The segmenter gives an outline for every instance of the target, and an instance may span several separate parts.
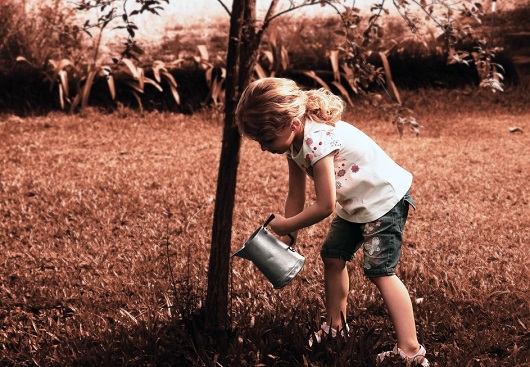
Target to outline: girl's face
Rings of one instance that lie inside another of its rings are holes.
[[[261,147],[262,151],[268,151],[274,154],[282,154],[286,152],[292,144],[295,137],[296,133],[292,126],[288,126],[288,127],[284,129],[276,136],[271,138],[269,137],[262,139],[257,140]]]

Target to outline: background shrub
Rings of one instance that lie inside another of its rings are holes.
[[[0,5],[0,71],[8,71],[14,67],[18,56],[23,56],[34,64],[39,66],[46,65],[48,59],[58,59],[67,58],[77,62],[85,61],[85,48],[82,41],[82,33],[74,32],[75,14],[73,7],[65,5],[66,1],[54,0],[48,4],[42,4],[34,9],[26,8],[25,3],[15,0],[4,0]]]
[[[83,75],[90,71],[90,65],[112,67],[111,57],[118,55],[118,49],[100,50],[97,36],[90,41],[84,33],[75,32],[75,15],[72,7],[59,0],[55,0],[31,10],[14,0],[5,0],[0,8],[0,110],[23,115],[45,113],[57,109],[66,109],[85,82]],[[88,104],[109,109],[115,108],[120,104],[137,107],[141,104],[147,109],[191,113],[210,103],[209,92],[211,88],[204,73],[212,67],[224,68],[229,23],[224,18],[199,27],[178,25],[168,30],[158,44],[143,45],[146,52],[142,57],[141,66],[149,76],[149,66],[156,60],[162,60],[178,83],[178,90],[182,103],[177,104],[162,83],[163,92],[148,84],[138,100],[128,95],[126,91],[117,90],[115,101],[111,98],[105,80],[95,80]],[[382,29],[385,33],[368,60],[377,67],[382,67],[378,52],[382,50],[387,51],[394,82],[399,89],[476,87],[481,79],[472,61],[469,66],[460,64],[448,65],[445,45],[437,40],[435,32],[427,29],[422,33],[413,34],[398,17],[387,17]],[[285,66],[278,70],[265,52],[272,52],[271,35],[266,35],[259,61],[264,70],[272,75],[290,77],[309,88],[322,86],[304,72],[313,71],[325,82],[331,85],[334,77],[329,56],[340,41],[335,31],[341,27],[336,17],[323,18],[299,17],[292,16],[277,19],[275,40],[287,51],[288,59]],[[530,52],[521,40],[520,34],[530,33],[527,18],[530,14],[530,1],[511,10],[498,11],[493,28],[487,15],[482,25],[477,25],[478,34],[488,37],[493,34],[493,46],[503,46],[504,51],[498,53],[493,61],[503,66],[504,84],[508,86],[525,83],[524,76],[530,74]],[[57,76],[50,68],[49,60],[69,60],[74,67],[68,71],[68,81],[71,85],[69,97],[61,101]],[[198,45],[204,45],[209,55],[206,61],[197,54]],[[23,56],[32,65],[16,65],[17,56]],[[473,45],[461,45],[468,51],[473,51]],[[113,32],[110,28],[105,30],[109,35]]]

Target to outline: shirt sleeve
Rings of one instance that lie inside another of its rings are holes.
[[[306,136],[304,143],[306,150],[306,155],[305,159],[313,165],[318,161],[324,157],[337,150],[340,150],[341,146],[340,141],[332,129],[326,130],[320,129],[314,131]]]

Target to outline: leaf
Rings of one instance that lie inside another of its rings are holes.
[[[222,100],[224,97],[224,91],[222,87],[222,79],[215,79],[212,85],[210,92],[211,98],[216,105],[222,102]]]
[[[152,85],[161,92],[163,92],[163,89],[157,82],[150,78],[146,77],[143,78],[145,84],[149,84]]]
[[[209,60],[209,56],[208,51],[206,45],[199,45],[197,46],[201,59],[204,60],[208,61]]]
[[[136,92],[132,91],[131,93],[132,95],[135,99],[137,103],[141,113],[142,111],[143,113],[143,105],[139,96]]]
[[[133,43],[131,47],[131,51],[137,53],[138,55],[142,55],[146,52],[135,43]]]
[[[64,94],[62,85],[59,85],[59,99],[61,108],[63,111],[65,106],[64,101]]]
[[[258,76],[258,78],[266,78],[268,76],[264,69],[263,68],[259,63],[256,63],[254,67],[254,70]]]
[[[353,103],[347,91],[344,87],[343,85],[336,81],[333,81],[332,84],[333,85],[339,90],[341,94],[347,101],[350,106],[353,106]]]
[[[82,93],[78,93],[74,98],[70,107],[70,113],[73,113],[75,110],[77,106],[78,106],[82,99],[82,94],[84,93],[80,92]]]
[[[66,70],[61,70],[59,73],[60,86],[63,90],[66,95],[67,98],[69,95],[68,76]]]
[[[143,68],[139,67],[138,69],[137,67],[138,75],[138,84],[141,89],[144,90],[144,86],[145,80],[144,72]]]
[[[271,68],[274,62],[274,57],[272,52],[268,50],[264,50],[266,51],[263,51],[263,55],[266,57],[269,62],[271,66]]]
[[[115,82],[113,77],[112,75],[108,75],[106,79],[107,79],[107,84],[109,88],[109,91],[111,95],[112,100],[115,100],[116,94]]]
[[[23,56],[19,56],[16,58],[16,62],[25,62],[29,64],[30,65],[32,65],[30,61],[24,57]]]
[[[391,94],[394,98],[400,105],[402,104],[400,96],[396,86],[395,85],[392,78],[390,66],[387,58],[385,53],[383,52],[379,52],[379,54],[383,63],[383,65],[385,72],[386,83],[388,88],[390,88],[390,90]]]
[[[340,78],[339,61],[339,51],[337,50],[332,50],[329,57],[331,61],[333,73],[334,75],[334,79],[336,82],[340,82]]]
[[[289,65],[289,57],[288,52],[286,48],[282,46],[281,51],[281,58],[282,70],[287,70],[287,69]]]
[[[52,83],[50,87],[50,92],[53,87],[53,83],[58,79],[59,79],[61,83],[61,73],[65,68],[69,66],[73,66],[73,64],[70,60],[66,59],[63,59],[58,62],[52,59],[48,60],[48,61],[54,68],[54,72],[50,80]],[[66,85],[65,91],[69,90],[68,89],[68,86]],[[64,79],[67,76],[63,76]]]
[[[131,93],[135,94],[134,90],[135,91],[142,94],[144,93],[144,90],[141,88],[140,87],[137,81],[133,80],[126,80],[122,82],[131,89],[132,89]]]
[[[87,79],[81,93],[82,93],[81,106],[82,109],[86,108],[87,104],[88,106],[88,101],[92,85],[97,72],[96,70],[91,70],[93,71],[90,71],[87,77]]]
[[[173,75],[166,71],[162,71],[162,73],[161,73],[167,80],[170,85],[171,86],[175,88],[177,87],[177,83],[173,76]]]
[[[303,71],[303,75],[304,74],[308,76],[314,80],[323,87],[329,91],[331,91],[330,87],[329,87],[325,81],[324,81],[319,77],[317,75],[314,71]]]
[[[173,97],[177,104],[178,105],[180,105],[180,97],[177,90],[175,86],[171,85],[170,84],[170,89]]]
[[[160,71],[162,70],[166,70],[164,65],[166,65],[161,61],[155,61],[154,60],[152,69],[156,81],[159,82],[161,81]]]
[[[208,68],[205,72],[205,76],[207,84],[210,88],[212,82],[212,78],[213,68]]]
[[[122,63],[126,66],[129,73],[133,78],[137,79],[139,78],[139,74],[137,69],[136,67],[130,59],[124,58],[122,61]]]

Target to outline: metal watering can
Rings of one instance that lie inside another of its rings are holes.
[[[270,233],[266,228],[269,223],[274,219],[274,215],[271,215],[264,224],[256,230],[239,250],[235,252],[232,256],[238,256],[252,261],[271,283],[275,289],[279,289],[290,283],[302,268],[305,262],[305,258],[299,254],[291,247],[296,239],[290,234],[288,235],[292,241],[289,246]]]

